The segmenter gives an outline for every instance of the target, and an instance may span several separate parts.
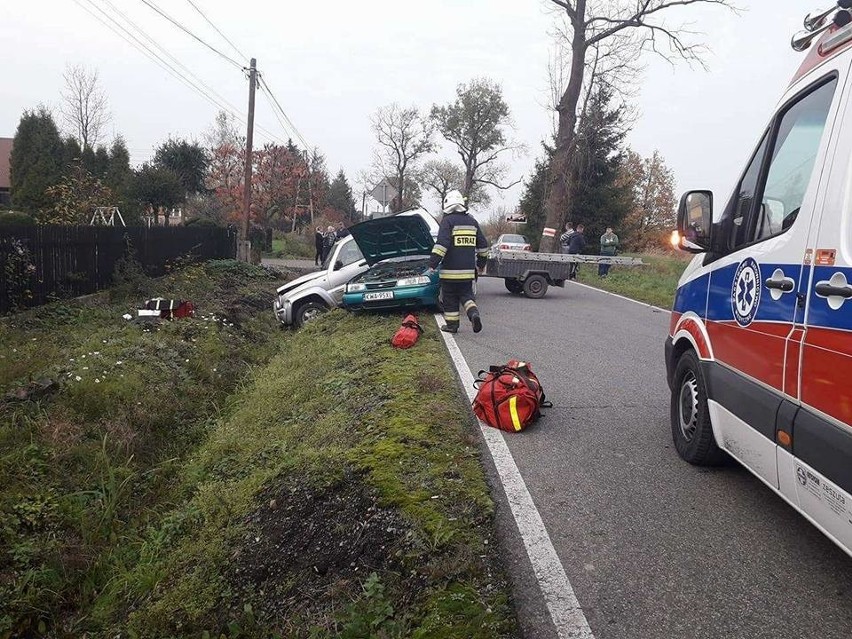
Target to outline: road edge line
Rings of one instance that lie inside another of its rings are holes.
[[[650,308],[654,310],[666,313],[671,314],[672,310],[663,308],[615,293],[583,283],[581,283],[575,280],[570,283],[579,286],[598,292],[625,300],[636,304]]]
[[[484,424],[481,420],[476,419],[491,456],[541,592],[559,639],[595,639],[593,634],[537,508],[501,432]],[[472,401],[475,395],[474,377],[455,339],[449,334],[439,330],[445,324],[439,314],[434,318],[466,395]]]

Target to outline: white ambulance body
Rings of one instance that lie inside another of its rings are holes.
[[[700,190],[684,194],[678,215],[679,245],[697,254],[679,281],[666,348],[669,383],[672,390],[671,423],[675,446],[683,458],[694,464],[713,464],[730,454],[852,555],[852,80],[852,17],[846,9],[852,1],[842,0],[839,6],[805,23],[812,33],[794,37],[795,48],[804,48],[814,39],[807,57],[761,137],[728,203],[714,214],[712,193]]]

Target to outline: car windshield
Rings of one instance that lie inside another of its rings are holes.
[[[523,235],[506,234],[508,235],[503,235],[501,241],[504,243],[526,244],[526,239]]]

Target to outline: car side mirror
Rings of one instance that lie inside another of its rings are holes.
[[[342,269],[344,265],[342,261],[341,260],[337,260],[334,264],[334,269],[332,270],[337,271]]]
[[[700,253],[710,251],[712,246],[713,195],[711,191],[698,190],[685,193],[681,198],[677,216],[678,248],[691,253]]]

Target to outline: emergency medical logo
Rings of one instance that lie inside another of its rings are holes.
[[[739,325],[746,327],[753,321],[759,305],[761,293],[761,279],[759,266],[753,258],[748,258],[740,263],[733,280],[732,295],[732,305],[735,318]]]

